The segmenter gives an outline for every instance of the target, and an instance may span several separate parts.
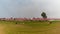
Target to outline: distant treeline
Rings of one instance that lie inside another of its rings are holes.
[[[12,18],[0,18],[0,20],[11,20],[22,21],[28,21],[26,20],[31,21],[36,21],[47,20],[60,20],[59,18],[49,18],[45,19],[41,18],[14,18],[10,17]]]

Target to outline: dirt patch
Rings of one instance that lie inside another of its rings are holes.
[[[0,25],[0,34],[5,34],[5,30],[4,32],[5,26],[1,25]]]

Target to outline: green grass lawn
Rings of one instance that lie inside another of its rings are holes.
[[[31,21],[18,22],[18,21],[0,21],[0,25],[4,28],[2,30],[4,31],[1,31],[5,33],[3,34],[52,34],[50,33],[51,31],[49,30],[55,29],[56,23],[57,22],[52,22],[52,24],[47,24],[50,22],[47,21],[43,22]],[[15,23],[17,22],[17,24]],[[24,23],[24,24],[23,25],[23,23]]]

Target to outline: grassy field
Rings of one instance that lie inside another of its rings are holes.
[[[22,22],[16,21],[0,21],[0,34],[58,34],[56,33],[60,34],[60,28],[59,30],[60,26],[60,22],[57,22],[53,21],[52,24],[47,24],[50,22],[46,21],[42,22],[32,21],[26,21]],[[16,25],[16,23],[17,23],[17,24]]]

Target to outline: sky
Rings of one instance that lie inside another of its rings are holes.
[[[41,18],[41,13],[44,12],[46,13],[48,18],[60,18],[60,0],[0,0],[0,18],[7,18],[11,17],[18,18],[24,18],[22,17],[31,18],[36,17],[37,18]]]

